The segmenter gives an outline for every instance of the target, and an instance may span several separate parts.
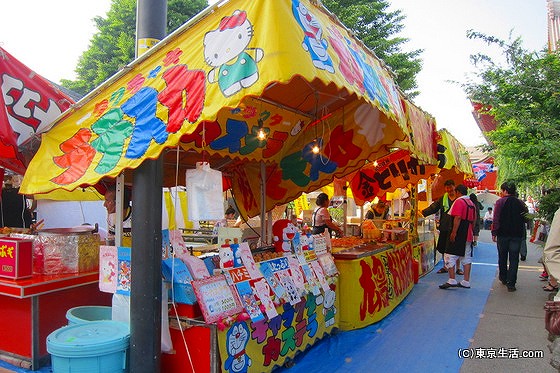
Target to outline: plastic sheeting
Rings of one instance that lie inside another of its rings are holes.
[[[189,220],[195,221],[202,220],[219,220],[223,218],[224,214],[222,187],[222,172],[211,169],[209,163],[197,162],[196,169],[186,171],[186,184],[188,204],[189,207],[188,212]]]

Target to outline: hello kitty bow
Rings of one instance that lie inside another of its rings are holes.
[[[238,13],[234,13],[232,16],[224,17],[220,22],[219,29],[222,31],[226,29],[231,29],[236,27],[242,24],[246,21],[247,17],[246,12],[242,11]]]

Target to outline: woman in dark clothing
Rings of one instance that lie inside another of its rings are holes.
[[[12,186],[11,177],[7,176],[4,182],[5,186],[2,190],[0,201],[0,226],[19,228],[29,228],[31,225],[33,216],[31,211],[28,206],[26,196],[19,194],[19,189]]]
[[[481,227],[481,221],[480,212],[483,208],[483,206],[478,200],[476,194],[472,193],[469,196],[469,197],[475,206],[476,218],[475,222],[473,224],[473,246],[476,246],[479,234]]]

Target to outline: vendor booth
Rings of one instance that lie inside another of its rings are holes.
[[[400,162],[385,167],[406,180],[436,155],[432,136],[434,123],[403,97],[385,66],[331,14],[317,2],[305,0],[245,1],[222,1],[190,21],[64,113],[55,127],[45,134],[24,178],[22,192],[31,194],[46,193],[56,189],[71,190],[117,177],[121,172],[130,183],[130,170],[138,167],[147,159],[164,158],[163,186],[187,185],[189,217],[199,208],[199,216],[224,216],[205,215],[213,197],[201,198],[202,192],[218,184],[211,181],[190,191],[190,172],[222,172],[217,195],[222,196],[221,178],[229,182],[242,217],[261,216],[262,227],[269,226],[268,235],[261,234],[257,250],[251,250],[245,242],[227,241],[216,249],[219,254],[202,259],[181,250],[182,244],[176,241],[172,251],[162,250],[164,261],[158,258],[152,266],[163,266],[163,274],[173,287],[171,299],[185,306],[176,312],[172,306],[171,318],[176,321],[171,338],[179,353],[162,356],[167,371],[181,371],[190,366],[194,369],[200,356],[207,356],[202,366],[212,371],[271,371],[337,328],[345,307],[360,309],[361,294],[357,293],[349,304],[340,300],[342,287],[352,292],[352,284],[363,283],[367,290],[364,320],[349,316],[349,326],[377,321],[389,313],[409,292],[417,275],[410,240],[397,233],[361,256],[332,260],[330,236],[310,237],[304,232],[296,232],[290,222],[279,220],[274,224],[286,224],[277,231],[265,218],[265,212],[362,168],[368,159],[378,159],[400,148],[417,157],[418,165],[410,158],[402,170]],[[128,277],[117,275],[116,293],[126,293],[140,275],[129,265],[135,249],[134,232],[131,249],[108,255]],[[342,279],[343,266],[364,267],[363,277]],[[382,309],[377,313],[376,289],[382,286]],[[201,345],[207,347],[207,354],[192,354]],[[184,330],[181,325],[191,325],[196,318],[196,329]]]
[[[45,341],[48,334],[67,323],[66,312],[72,307],[86,305],[110,305],[110,296],[98,290],[97,255],[89,265],[60,267],[52,271],[39,263],[44,263],[36,253],[33,245],[36,237],[28,228],[5,226],[0,231],[0,307],[2,314],[0,321],[0,358],[19,366],[36,370],[50,360]],[[0,48],[0,143],[0,182],[5,173],[23,175],[38,145],[38,135],[48,130],[56,119],[75,102],[66,93],[62,92],[50,82],[34,72],[7,52]],[[73,194],[74,200],[87,200],[86,193]],[[60,199],[60,196],[49,195],[51,199]],[[3,211],[4,215],[14,211]],[[62,192],[67,198],[70,194]],[[79,225],[82,221],[73,223]]]
[[[371,161],[352,176],[349,183],[356,204],[361,205],[376,198],[386,200],[392,204],[391,216],[374,224],[367,220],[362,222],[362,236],[367,237],[372,234],[375,243],[354,242],[350,239],[333,240],[335,262],[340,272],[341,304],[340,327],[344,330],[364,327],[380,320],[392,311],[406,296],[420,276],[433,268],[433,261],[427,259],[433,257],[434,237],[433,226],[429,227],[423,224],[418,230],[416,190],[418,182],[437,172],[435,140],[436,134],[434,119],[413,106],[406,108],[415,141],[414,153],[408,150],[396,150],[385,156]],[[402,191],[407,194],[406,201],[407,205],[397,208],[396,201]]]

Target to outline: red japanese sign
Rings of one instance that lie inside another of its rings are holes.
[[[26,167],[25,159],[20,150],[21,146],[33,136],[49,129],[51,125],[74,101],[55,87],[51,82],[37,74],[0,47],[0,166],[10,169],[23,175]]]
[[[387,192],[391,192],[399,188],[403,188],[410,183],[415,184],[421,179],[427,178],[436,171],[436,167],[432,165],[428,165],[420,164],[418,160],[412,157],[408,151],[404,150],[399,150],[381,158],[375,163],[371,163],[364,167],[356,173],[352,179],[350,184],[356,203],[360,205],[372,200],[376,197],[381,197]]]

